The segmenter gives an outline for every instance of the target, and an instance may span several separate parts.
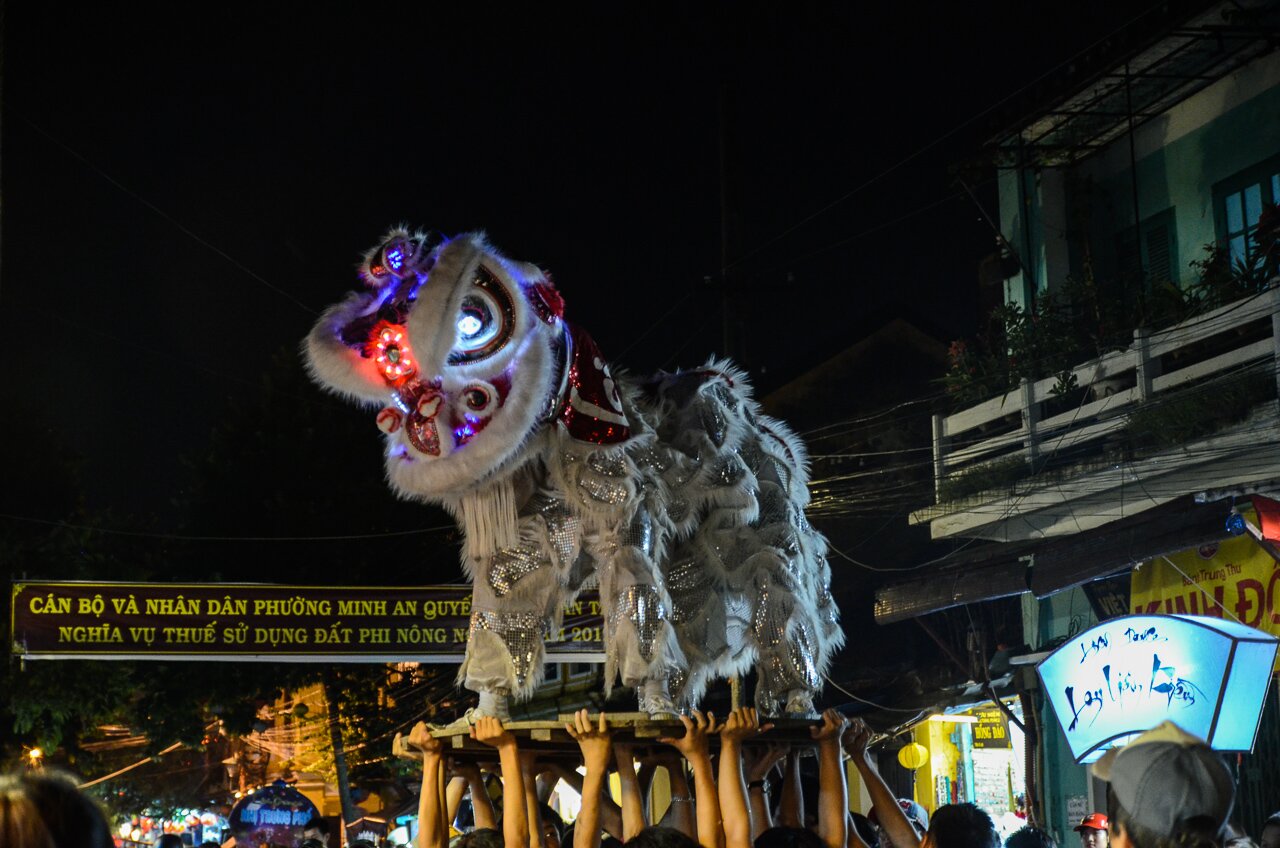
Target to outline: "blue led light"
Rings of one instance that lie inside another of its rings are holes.
[[[1243,534],[1246,529],[1244,515],[1234,510],[1227,516],[1225,530],[1232,536],[1238,536]]]
[[[453,430],[455,445],[462,446],[469,442],[476,433],[470,424],[467,424],[456,428]]]
[[[483,323],[477,316],[470,314],[465,314],[457,321],[457,328],[462,337],[469,338],[475,335],[482,329]]]
[[[404,253],[398,248],[392,248],[386,251],[386,261],[389,267],[396,271],[400,270],[404,263]]]

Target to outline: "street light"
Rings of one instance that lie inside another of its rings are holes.
[[[42,761],[44,753],[40,747],[33,747],[27,751],[28,763],[28,768],[37,769],[41,767]]]

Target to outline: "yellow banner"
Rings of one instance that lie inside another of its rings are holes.
[[[1177,613],[1211,616],[1237,621],[1273,635],[1280,636],[1280,565],[1249,534],[1148,561],[1131,573],[1131,610],[1139,614],[1168,614]],[[1250,512],[1246,519],[1257,527],[1257,517]],[[1280,654],[1275,668],[1280,671]]]

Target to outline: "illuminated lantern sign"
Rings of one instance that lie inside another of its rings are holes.
[[[1220,618],[1185,615],[1134,615],[1109,620],[1067,641],[1038,666],[1038,674],[1077,762],[1091,762],[1113,747],[1167,719],[1208,741],[1215,750],[1248,751],[1252,749],[1277,649],[1277,638],[1253,628]]]
[[[300,841],[304,826],[319,813],[312,802],[294,788],[279,780],[240,799],[233,808],[228,818],[237,845],[295,845]]]

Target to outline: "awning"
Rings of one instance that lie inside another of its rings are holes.
[[[964,604],[998,599],[1031,591],[1038,599],[1125,570],[1142,561],[1226,538],[1226,521],[1233,504],[1227,500],[1199,504],[1190,494],[1134,516],[1068,537],[1007,544],[992,543],[929,570],[922,569],[919,577],[877,589],[874,613],[877,623],[889,624]]]

